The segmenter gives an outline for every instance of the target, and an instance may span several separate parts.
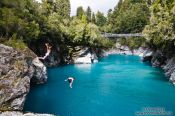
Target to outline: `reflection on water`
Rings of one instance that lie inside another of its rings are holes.
[[[73,66],[78,70],[81,71],[88,73],[90,73],[91,72],[92,64],[77,64]]]

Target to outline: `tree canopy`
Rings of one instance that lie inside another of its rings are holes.
[[[169,47],[173,45],[171,44],[174,44],[175,36],[175,17],[174,19],[175,11],[175,1],[171,0],[156,0],[151,4],[150,9],[151,14],[150,18],[150,22],[149,25],[146,26],[143,32],[143,33],[148,41],[151,43],[152,47],[156,48],[160,48],[164,49]]]
[[[143,30],[145,25],[148,24],[149,18],[149,9],[146,3],[148,3],[144,0],[120,0],[116,6],[115,7],[113,11],[108,12],[108,27],[110,27],[108,31],[118,33],[139,33]]]

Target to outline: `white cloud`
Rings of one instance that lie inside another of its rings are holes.
[[[113,9],[117,4],[119,0],[70,0],[71,4],[71,15],[76,15],[76,13],[77,7],[82,6],[84,6],[82,7],[86,10],[88,6],[90,6],[93,12],[97,12],[98,10],[104,13],[104,14],[108,14],[107,13],[109,9]]]

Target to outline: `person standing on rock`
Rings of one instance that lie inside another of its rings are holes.
[[[42,59],[43,60],[49,56],[50,55],[52,46],[50,45],[48,44],[50,43],[45,43],[45,44],[47,51],[44,57],[38,57],[38,59]]]
[[[72,88],[73,81],[76,79],[73,77],[69,77],[64,81],[68,81],[69,83],[70,88]]]

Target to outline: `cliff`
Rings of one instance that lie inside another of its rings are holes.
[[[23,106],[27,95],[30,89],[30,83],[32,82],[35,84],[42,83],[46,82],[47,78],[47,70],[45,66],[38,60],[37,59],[33,60],[36,56],[32,51],[27,48],[23,51],[20,51],[20,52],[16,50],[11,47],[6,46],[2,44],[0,44],[0,111],[11,111],[16,110],[20,111],[23,110]]]
[[[81,49],[77,51],[72,54],[73,63],[76,64],[89,64],[98,62],[98,58],[96,53],[95,50],[90,50],[90,48],[88,47],[82,47]]]
[[[147,61],[151,62],[152,66],[156,67],[160,67],[164,70],[165,74],[171,83],[172,82],[175,86],[175,56],[167,57],[166,53],[165,53],[160,50],[153,51],[152,49],[152,54],[149,55],[149,59],[147,54],[146,53],[143,57],[143,60],[146,61]]]

